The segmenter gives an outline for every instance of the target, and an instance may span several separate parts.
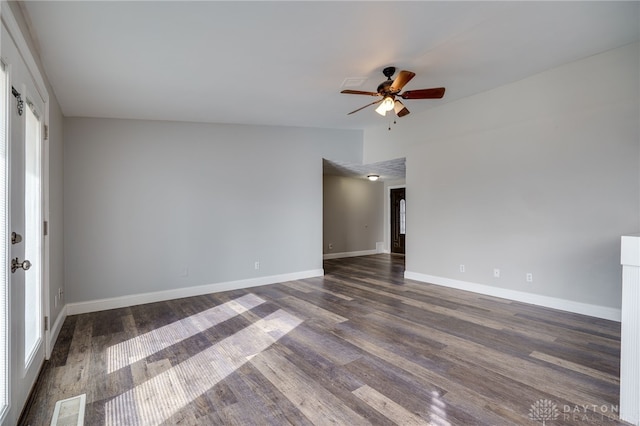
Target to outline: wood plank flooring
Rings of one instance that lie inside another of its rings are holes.
[[[20,424],[49,425],[56,400],[87,393],[85,425],[365,425],[523,425],[532,424],[573,425],[625,424],[618,420],[620,327],[617,323],[403,279],[404,258],[384,254],[326,261],[324,277],[67,317],[50,360],[46,364]]]

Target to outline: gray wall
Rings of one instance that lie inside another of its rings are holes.
[[[344,253],[376,249],[376,242],[383,241],[384,195],[384,185],[381,181],[373,182],[363,179],[325,175],[323,181],[323,254]],[[334,248],[329,249],[330,242]]]
[[[353,162],[362,161],[362,131],[122,120],[67,118],[65,122],[65,268],[68,302],[78,302],[258,277],[322,269],[322,158]],[[254,270],[254,261],[260,261],[260,270]]]
[[[433,108],[420,115],[400,120],[390,133],[385,127],[365,130],[365,163],[407,156],[407,246],[406,269],[411,272],[510,289],[606,307],[620,308],[621,302],[620,236],[640,231],[639,47],[637,43],[560,67],[491,91]],[[493,268],[501,268],[502,278],[493,278]],[[533,272],[534,283],[526,283],[525,275]],[[466,273],[459,272],[459,264],[466,264]]]

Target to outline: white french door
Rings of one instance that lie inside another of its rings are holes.
[[[2,113],[6,131],[3,143],[5,148],[4,195],[0,200],[4,204],[0,212],[0,225],[4,223],[4,255],[2,261],[3,270],[0,275],[6,300],[3,320],[6,332],[1,336],[0,349],[4,350],[4,376],[0,381],[4,388],[1,402],[4,416],[1,423],[9,425],[16,423],[45,358],[43,262],[43,175],[42,170],[43,116],[45,104],[21,55],[3,20],[2,33],[0,37],[3,80]]]

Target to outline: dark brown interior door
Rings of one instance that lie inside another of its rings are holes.
[[[390,189],[391,223],[391,253],[405,254],[405,246],[406,224],[405,218],[406,216],[406,209],[405,188]]]

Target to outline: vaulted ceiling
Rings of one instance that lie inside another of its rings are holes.
[[[391,65],[416,72],[417,76],[406,85],[407,90],[443,86],[448,90],[442,100],[409,100],[405,102],[412,114],[398,120],[418,119],[416,114],[443,103],[470,96],[584,57],[639,40],[639,2],[368,2],[174,1],[25,1],[21,3],[54,91],[65,116],[80,116],[342,128],[361,128],[385,124],[390,120],[375,113],[372,107],[347,117],[347,113],[371,101],[371,97],[339,94],[346,81],[359,80],[363,83],[350,89],[373,91],[384,78],[381,69]]]

